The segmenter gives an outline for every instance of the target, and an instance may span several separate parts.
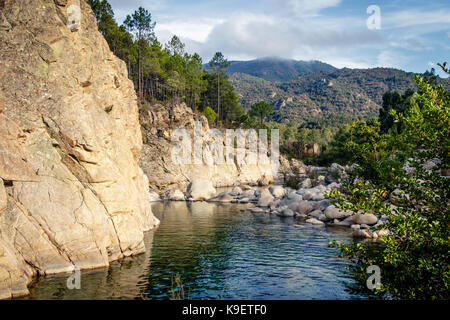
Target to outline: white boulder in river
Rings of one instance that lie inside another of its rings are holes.
[[[273,196],[277,198],[281,198],[285,196],[286,192],[286,190],[281,186],[272,186],[274,187],[270,187],[269,189]]]
[[[150,191],[149,194],[149,201],[152,202],[156,202],[161,200],[160,196],[159,195],[159,194],[154,191]]]
[[[202,200],[207,200],[215,196],[216,194],[216,190],[213,185],[211,181],[205,180],[192,180],[194,181],[190,182],[187,188],[187,195],[186,195],[189,200],[197,201]]]
[[[164,195],[164,199],[172,201],[183,201],[185,200],[185,196],[184,195],[180,190],[176,189],[170,189],[172,190],[167,190]]]
[[[374,214],[363,214],[357,213],[353,218],[354,222],[358,224],[361,224],[372,225],[377,223],[378,219]]]
[[[268,189],[263,189],[259,197],[258,204],[259,207],[268,207],[274,200],[274,198],[271,193]]]
[[[340,219],[348,217],[353,215],[353,212],[340,210],[333,205],[331,205],[326,208],[325,213],[326,217],[332,220],[335,219]]]

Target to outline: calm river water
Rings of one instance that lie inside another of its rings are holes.
[[[368,297],[349,292],[348,285],[353,284],[353,280],[346,270],[347,261],[337,257],[337,249],[327,247],[330,240],[353,241],[349,232],[338,228],[297,224],[290,218],[281,218],[270,215],[241,212],[243,205],[220,205],[201,202],[190,203],[172,202],[168,203],[156,203],[153,207],[154,214],[162,221],[160,227],[146,235],[147,253],[114,263],[107,269],[82,272],[81,281],[81,290],[69,290],[66,285],[67,275],[55,275],[36,280],[30,289],[31,294],[28,299],[171,299],[174,276],[178,273],[184,287],[185,299],[364,299]]]

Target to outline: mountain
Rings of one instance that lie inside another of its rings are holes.
[[[230,75],[230,79],[244,108],[248,110],[253,103],[264,100],[275,106],[274,120],[283,122],[296,121],[303,123],[312,122],[316,125],[335,125],[339,122],[351,119],[364,118],[378,115],[378,111],[381,107],[383,93],[389,90],[396,90],[402,93],[409,88],[416,88],[413,82],[414,74],[390,68],[356,69],[339,69],[319,71],[305,74],[291,80],[282,82],[269,80],[244,73],[234,73]]]
[[[236,73],[241,73],[256,77],[269,81],[287,81],[295,79],[300,76],[319,71],[327,71],[338,70],[331,65],[318,61],[301,61],[272,57],[268,57],[247,61],[230,61],[230,65],[227,69],[227,74],[230,76]],[[209,67],[209,63],[203,65],[203,68],[208,69]]]
[[[231,61],[227,73],[230,75],[236,73],[242,73],[257,77],[270,81],[287,81],[295,79],[300,76],[319,71],[331,71],[336,70],[336,68],[328,64],[318,61],[300,61],[277,58],[264,58],[248,61]]]

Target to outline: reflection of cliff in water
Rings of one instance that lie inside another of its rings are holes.
[[[148,273],[146,267],[150,258],[153,239],[155,230],[146,233],[144,241],[147,249],[145,253],[118,261],[112,262],[109,268],[81,271],[81,290],[69,290],[67,287],[67,280],[70,274],[62,274],[50,276],[36,280],[30,287],[30,295],[23,298],[28,299],[72,299],[76,300],[89,299],[134,299],[140,295],[139,282],[143,275]]]
[[[230,212],[238,212],[247,206],[228,204],[219,204],[203,202],[166,202],[153,205],[153,210],[163,223],[157,228],[160,232],[153,245],[152,258],[150,262],[149,273],[145,280],[144,291],[153,296],[168,297],[167,287],[172,287],[172,277],[156,274],[155,270],[165,269],[164,274],[174,276],[178,273],[182,277],[187,299],[190,292],[201,289],[203,283],[211,288],[217,288],[217,294],[210,298],[218,298],[224,285],[223,271],[229,268],[228,261],[233,252],[232,247],[233,242],[228,239],[233,223],[223,223],[231,218]]]

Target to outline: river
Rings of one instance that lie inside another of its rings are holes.
[[[81,289],[68,290],[66,283],[69,275],[54,275],[35,280],[30,289],[30,295],[25,299],[171,299],[173,290],[178,290],[174,280],[178,274],[182,283],[185,299],[366,299],[363,295],[350,292],[347,288],[355,282],[345,268],[349,264],[346,260],[338,257],[337,249],[328,247],[329,240],[353,241],[348,229],[301,224],[290,218],[281,218],[266,214],[243,212],[245,205],[229,204],[225,205],[202,202],[187,203],[183,202],[160,202],[153,205],[154,214],[161,220],[161,226],[146,234],[147,253],[112,263],[110,268],[81,272]]]

